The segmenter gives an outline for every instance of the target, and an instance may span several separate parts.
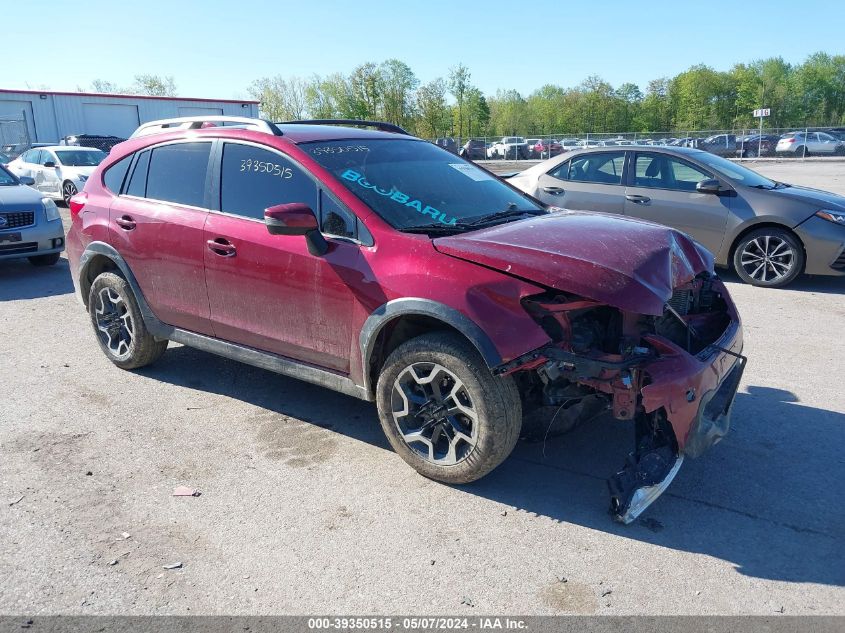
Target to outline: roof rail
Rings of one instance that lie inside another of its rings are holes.
[[[282,135],[281,131],[271,122],[264,119],[245,117],[217,115],[203,115],[197,116],[180,117],[150,121],[142,124],[132,133],[131,138],[179,130],[198,129],[215,126],[217,124],[222,124],[227,127],[255,130],[278,136]]]
[[[311,125],[336,125],[366,127],[373,127],[381,131],[407,135],[411,134],[399,126],[391,123],[375,121],[352,119],[312,119],[310,120],[296,120],[276,123],[276,125],[296,125],[300,124]]]

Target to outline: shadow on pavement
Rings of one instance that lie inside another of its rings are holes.
[[[800,291],[833,294],[845,294],[845,277],[824,276],[816,275],[802,275],[783,289],[760,288],[766,292],[793,291]],[[717,269],[717,273],[721,279],[727,282],[734,283],[744,283],[734,271],[726,269]]]
[[[608,498],[605,479],[622,466],[627,452],[632,449],[632,426],[610,419],[599,420],[541,444],[518,443],[512,457],[484,479],[459,489],[556,522],[573,524],[678,551],[703,554],[733,563],[739,573],[756,578],[845,586],[845,510],[840,487],[845,479],[845,414],[804,406],[793,393],[754,385],[736,397],[731,434],[698,460],[688,459],[667,492],[635,523],[626,527],[613,522],[607,512]],[[156,364],[138,372],[150,378],[226,396],[331,429],[352,438],[389,450],[373,404],[185,347],[174,347]]]
[[[35,267],[25,259],[20,259],[0,261],[0,301],[31,299],[49,296],[68,294],[74,292],[67,259],[62,257],[54,266]]]

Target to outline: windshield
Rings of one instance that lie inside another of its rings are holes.
[[[437,224],[446,227],[475,220],[492,213],[524,211],[528,213],[543,212],[542,207],[482,169],[424,141],[378,139],[305,143],[299,145],[337,178],[339,182],[393,227],[399,229]]]
[[[105,153],[99,150],[58,150],[55,152],[62,165],[69,166],[97,166],[106,157]]]
[[[0,186],[10,186],[18,184],[17,180],[4,168],[0,166]]]
[[[773,188],[777,183],[739,164],[713,154],[707,152],[695,153],[695,158],[702,163],[707,165],[726,177],[731,179],[742,185],[753,187],[769,188]]]

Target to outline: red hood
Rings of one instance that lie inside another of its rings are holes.
[[[693,279],[697,273],[713,270],[713,256],[682,232],[652,223],[608,214],[564,211],[459,235],[436,238],[433,244],[438,251],[559,290],[572,293],[635,313],[661,315],[675,288]]]

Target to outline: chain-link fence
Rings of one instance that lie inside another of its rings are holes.
[[[689,147],[705,150],[725,157],[742,159],[763,157],[802,158],[813,156],[845,156],[845,127],[835,128],[764,128],[751,129],[711,130],[682,130],[671,132],[635,133],[591,133],[575,134],[569,133],[462,138],[446,137],[430,140],[439,146],[473,160],[540,160],[555,156],[564,152],[587,147],[662,146]]]
[[[12,115],[6,115],[0,116],[0,153],[10,157],[15,156],[29,147],[31,142],[26,120],[22,111],[20,116]]]

